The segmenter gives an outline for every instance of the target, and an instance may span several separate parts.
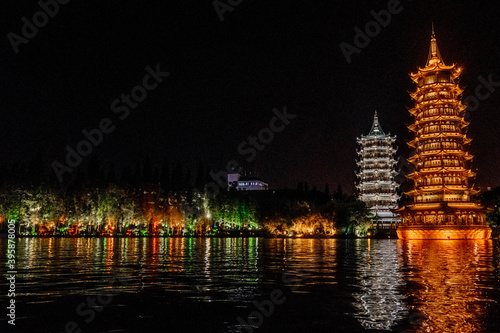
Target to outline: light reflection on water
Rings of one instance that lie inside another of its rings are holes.
[[[369,329],[390,330],[393,325],[398,321],[403,320],[407,314],[404,298],[401,290],[405,283],[402,274],[402,259],[397,247],[395,240],[369,240],[357,240],[358,248],[356,261],[359,266],[359,273],[355,278],[360,290],[353,295],[356,300],[354,306],[357,310],[355,316],[360,322],[364,328]]]
[[[414,308],[421,313],[420,319],[422,323],[416,331],[431,332],[469,332],[488,331],[486,325],[488,321],[487,314],[489,306],[495,306],[498,313],[498,267],[493,259],[493,242],[489,240],[465,241],[450,241],[398,241],[398,248],[402,248],[406,282],[412,284],[410,297]]]
[[[216,325],[224,326],[226,331],[237,331],[235,317],[253,312],[252,299],[267,300],[273,288],[279,288],[287,294],[287,303],[283,305],[267,320],[260,331],[285,328],[289,331],[301,331],[306,326],[312,331],[336,331],[340,322],[345,322],[341,329],[353,331],[376,330],[419,332],[480,332],[493,331],[499,311],[500,287],[498,241],[426,241],[370,240],[225,238],[107,238],[45,239],[25,238],[17,241],[18,280],[17,285],[17,299],[28,305],[24,310],[25,319],[36,318],[44,310],[36,305],[50,303],[55,307],[63,301],[72,297],[76,299],[69,310],[60,305],[59,312],[75,317],[74,306],[84,297],[100,293],[113,278],[113,271],[118,271],[127,283],[113,305],[125,309],[134,307],[127,297],[142,297],[169,304],[174,300],[189,307],[201,303],[211,307],[217,305],[225,307],[218,314]],[[284,285],[283,276],[300,276],[291,285]],[[119,328],[125,331],[132,323],[124,319]],[[0,240],[0,253],[5,253],[6,240]],[[65,316],[59,314],[59,322],[56,327],[63,325]],[[2,279],[0,286],[5,290],[6,282]],[[5,254],[0,262],[5,268]],[[143,312],[154,312],[152,307]],[[313,314],[316,318],[308,322]],[[152,314],[150,320],[156,320]]]

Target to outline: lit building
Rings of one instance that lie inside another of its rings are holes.
[[[375,112],[372,128],[367,136],[362,135],[356,140],[360,146],[358,153],[359,159],[357,163],[359,167],[357,188],[359,192],[359,199],[367,204],[374,216],[373,220],[375,229],[395,229],[400,217],[391,211],[396,209],[399,196],[397,192],[399,185],[395,182],[394,178],[397,174],[395,167],[397,163],[394,157],[396,150],[393,146],[397,136],[392,136],[383,132],[378,120],[377,112]]]
[[[264,182],[256,177],[252,176],[243,176],[238,173],[228,174],[228,189],[235,188],[236,190],[245,191],[268,190],[268,184]]]
[[[396,211],[402,215],[402,222],[397,231],[399,238],[410,239],[482,239],[491,237],[491,230],[485,222],[485,209],[471,201],[471,196],[477,193],[469,183],[469,179],[475,175],[470,169],[471,156],[464,147],[472,140],[466,136],[466,129],[468,125],[463,116],[465,108],[460,99],[463,91],[458,85],[458,79],[462,71],[454,64],[446,67],[439,52],[433,28],[429,55],[426,66],[410,76],[417,86],[416,92],[410,94],[415,103],[410,112],[414,117],[414,123],[408,127],[416,136],[408,145],[415,149],[415,154],[408,159],[415,167],[415,171],[408,176],[414,183],[414,189],[408,193],[413,199],[413,204],[401,208]]]

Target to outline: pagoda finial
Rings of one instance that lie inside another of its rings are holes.
[[[375,111],[374,116],[373,124],[371,129],[369,135],[385,135],[380,125],[378,120],[378,116],[377,111]]]
[[[431,43],[428,58],[426,67],[427,66],[434,65],[440,63],[444,65],[444,62],[440,54],[438,47],[434,29],[434,23],[432,23]]]

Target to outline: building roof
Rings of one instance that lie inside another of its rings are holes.
[[[371,136],[376,136],[380,135],[385,136],[385,134],[382,129],[379,123],[378,118],[377,111],[375,111],[374,116],[373,124],[371,129],[368,135]]]
[[[243,176],[239,178],[238,181],[256,181],[256,182],[258,181],[264,183],[266,183],[263,180],[257,177],[249,176]]]

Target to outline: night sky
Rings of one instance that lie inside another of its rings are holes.
[[[343,42],[353,44],[355,26],[362,28],[373,19],[369,11],[386,9],[388,1],[266,1],[244,0],[220,20],[211,1],[111,1],[75,0],[60,6],[59,11],[27,44],[21,44],[16,55],[7,36],[9,31],[22,36],[23,15],[30,19],[40,8],[36,1],[7,0],[0,4],[1,43],[0,48],[0,164],[9,165],[42,153],[48,169],[53,160],[64,162],[66,144],[74,148],[83,137],[82,130],[96,128],[103,117],[112,119],[116,127],[93,152],[107,165],[114,163],[118,170],[148,156],[158,165],[166,155],[173,164],[178,160],[194,168],[200,159],[214,170],[224,169],[227,161],[235,158],[248,171],[257,172],[272,188],[295,187],[300,180],[322,189],[327,181],[332,189],[339,183],[347,190],[354,190],[356,149],[356,137],[369,132],[376,109],[383,129],[398,137],[399,154],[408,157],[410,152],[406,144],[412,137],[406,126],[413,120],[407,109],[413,105],[407,92],[416,90],[408,74],[425,65],[433,21],[440,50],[446,64],[456,63],[463,67],[461,86],[466,88],[463,96],[473,95],[480,75],[500,81],[500,5],[499,1],[401,1],[403,12],[392,16],[391,22],[348,64],[339,46]],[[499,187],[500,91],[496,91],[472,113],[469,134],[473,139],[470,149],[474,155],[473,168],[478,170],[476,187]],[[147,66],[155,68],[158,63],[161,70],[170,73],[124,121],[111,111],[112,102],[142,82]],[[239,144],[269,125],[273,108],[282,109],[297,116],[249,163],[237,152]]]

